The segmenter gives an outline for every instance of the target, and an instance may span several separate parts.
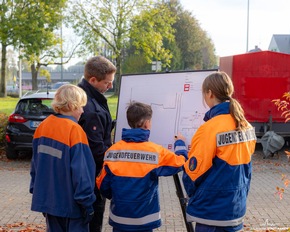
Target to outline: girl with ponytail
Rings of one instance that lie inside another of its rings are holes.
[[[202,86],[203,99],[210,109],[205,115],[204,119],[205,123],[199,128],[193,137],[191,143],[191,148],[188,154],[188,159],[184,167],[184,174],[183,178],[184,186],[190,199],[187,208],[187,220],[190,222],[196,222],[196,232],[207,232],[238,231],[243,229],[243,219],[246,213],[246,202],[250,186],[252,165],[251,160],[251,156],[254,152],[256,141],[255,130],[245,118],[243,109],[237,100],[232,97],[234,91],[234,87],[230,77],[224,72],[216,72],[206,77]]]

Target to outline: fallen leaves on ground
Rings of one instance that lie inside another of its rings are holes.
[[[45,225],[41,224],[27,224],[23,222],[16,222],[18,223],[9,224],[3,225],[5,226],[0,226],[0,232],[17,232],[15,231],[22,232],[45,232]]]
[[[6,156],[6,153],[3,147],[0,147],[0,160],[3,161],[7,162],[8,160]]]
[[[285,151],[287,150],[284,151],[287,156],[288,162],[290,162],[290,151]]]

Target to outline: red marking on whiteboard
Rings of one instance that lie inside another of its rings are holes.
[[[184,84],[184,91],[189,91],[190,89],[190,84]]]

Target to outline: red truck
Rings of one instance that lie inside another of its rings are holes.
[[[255,128],[257,137],[259,138],[263,136],[266,131],[274,131],[275,133],[284,137],[286,141],[290,138],[290,123],[285,123],[285,118],[281,116],[282,111],[278,111],[272,100],[275,99],[281,98],[284,93],[290,91],[290,54],[281,53],[269,51],[261,51],[224,57],[220,57],[220,70],[229,74],[232,78],[234,84],[235,90],[234,96],[241,104],[245,112],[246,117]]]

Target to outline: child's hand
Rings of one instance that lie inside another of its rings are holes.
[[[185,142],[186,140],[186,139],[179,131],[178,135],[175,136],[175,142],[177,140],[181,140]]]

